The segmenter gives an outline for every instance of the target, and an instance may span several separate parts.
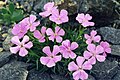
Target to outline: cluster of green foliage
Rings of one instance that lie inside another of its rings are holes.
[[[15,5],[11,2],[10,3],[9,2],[7,6],[6,4],[4,8],[3,6],[0,10],[0,24],[2,24],[7,25],[12,24],[21,20],[21,18],[22,20],[24,16],[23,11],[24,10],[18,9],[17,9]]]

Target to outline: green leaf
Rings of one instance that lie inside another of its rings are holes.
[[[14,21],[20,21],[24,16],[23,15],[23,11],[21,10],[18,10],[14,11],[11,17],[11,20]]]
[[[3,14],[8,14],[8,10],[6,8],[2,8],[1,10]]]
[[[14,4],[12,3],[10,3],[8,7],[11,14],[14,12],[15,8]]]

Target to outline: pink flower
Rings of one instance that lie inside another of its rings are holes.
[[[53,12],[51,16],[50,15],[49,19],[57,24],[61,24],[67,22],[68,22],[68,12],[66,10],[62,9],[59,14],[59,10],[58,9],[54,9],[56,10],[53,10]]]
[[[27,33],[27,29],[25,25],[22,23],[18,23],[20,24],[15,24],[15,25],[12,30],[12,34],[19,37],[20,38],[21,38]]]
[[[74,71],[74,73],[73,73],[73,78],[74,78],[74,80],[79,80],[80,78],[81,80],[86,80],[88,78],[88,74],[84,70],[91,70],[92,69],[92,65],[87,63],[87,62],[85,62],[85,58],[84,57],[79,56],[76,58],[76,63],[73,61],[68,64],[68,69],[69,71]],[[76,63],[77,63],[77,64]]]
[[[103,42],[103,41],[99,44],[103,47],[104,51],[103,55],[106,57],[108,55],[105,53],[111,53],[111,49],[109,43],[107,42]]]
[[[102,39],[101,38],[98,34],[97,36],[97,32],[94,30],[92,30],[90,34],[91,35],[85,34],[84,36],[86,40],[87,38],[86,42],[87,44],[91,44],[93,42],[98,42]]]
[[[55,6],[54,2],[48,2],[48,3],[44,5],[44,9],[45,11],[38,14],[41,15],[43,17],[47,17],[52,14],[53,10],[58,8],[56,7],[58,6]]]
[[[16,46],[15,47],[11,47],[10,49],[11,53],[12,53],[16,54],[19,50],[19,55],[23,57],[27,55],[28,54],[28,50],[27,52],[26,48],[29,49],[33,46],[33,44],[30,40],[29,42],[29,38],[26,34],[23,38],[24,39],[20,42],[19,38],[17,37],[19,36],[14,36],[11,40],[11,42],[15,44]]]
[[[37,30],[34,31],[34,37],[40,40],[38,41],[41,42],[45,42],[45,39],[46,27],[43,26],[41,29],[41,32],[40,32]]]
[[[82,23],[80,24],[84,27],[90,26],[94,26],[96,24],[93,22],[89,22],[89,20],[93,19],[91,18],[93,17],[88,14],[84,15],[83,13],[80,14],[78,14],[76,18],[76,20],[80,23]]]
[[[56,55],[58,54],[60,50],[58,46],[56,45],[54,45],[52,53],[49,46],[47,46],[43,48],[43,52],[47,55],[46,57],[42,57],[40,58],[40,62],[44,65],[48,66],[46,67],[51,67],[55,66],[55,64],[59,61],[61,61],[61,57],[62,59],[61,55]]]
[[[106,61],[105,60],[105,56],[104,56],[100,54],[104,52],[104,51],[103,47],[99,45],[97,46],[96,46],[93,44],[89,44],[87,48],[88,50],[89,51],[85,51],[83,55],[84,55],[85,59],[87,59],[89,63],[94,64],[96,63],[96,59],[100,62]]]
[[[35,30],[36,30],[36,28],[40,23],[40,21],[35,22],[37,18],[36,17],[35,15],[30,15],[30,17],[28,17],[22,20],[21,23],[27,24],[26,25],[27,29],[30,29],[31,32]]]
[[[54,31],[50,28],[49,27],[46,31],[46,33],[49,37],[49,40],[52,40],[54,43],[55,38],[57,40],[55,41],[59,43],[62,42],[62,37],[60,37],[65,35],[65,31],[58,26],[55,27],[55,32],[52,32]]]
[[[76,56],[76,54],[72,51],[75,50],[77,47],[78,49],[78,44],[75,42],[70,43],[70,41],[68,40],[64,40],[66,41],[63,41],[61,46],[60,47],[60,51],[61,49],[60,53],[61,52],[64,58],[70,58],[74,59]]]

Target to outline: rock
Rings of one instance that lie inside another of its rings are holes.
[[[9,52],[0,52],[0,67],[1,67],[7,63],[10,59],[10,56],[13,55]]]
[[[113,55],[120,56],[120,45],[112,45],[111,47],[112,51],[111,54]]]
[[[91,75],[89,75],[87,80],[95,80],[95,78]]]
[[[91,70],[93,75],[96,79],[97,80],[112,80],[112,79],[114,76],[118,71],[119,67],[118,66],[118,62],[114,61],[110,62],[112,61],[107,60],[101,63],[99,62],[94,65],[92,70]]]
[[[120,80],[120,69],[117,74],[114,76],[112,80]]]
[[[0,47],[0,52],[4,51],[2,50],[4,49]]]
[[[5,67],[1,68],[0,69],[0,80],[26,80],[28,73],[28,71],[22,68],[8,68],[10,67],[4,68]]]
[[[27,80],[52,80],[49,74],[45,73],[41,73],[38,71],[34,69],[32,70],[30,70],[28,74]]]
[[[3,49],[7,51],[9,50],[9,48],[14,44],[11,43],[11,39],[13,36],[11,32],[11,29],[9,29],[8,32],[8,34],[6,38],[2,44],[3,45]]]
[[[21,68],[28,69],[29,66],[31,66],[31,64],[26,63],[14,60],[12,60],[8,63],[6,64],[8,65],[4,65],[4,68],[8,68],[6,67],[13,68]]]
[[[99,30],[100,34],[102,35],[103,39],[113,44],[120,44],[120,29],[116,29],[111,27],[101,27]]]
[[[72,80],[70,78],[61,76],[59,75],[51,75],[52,80]]]

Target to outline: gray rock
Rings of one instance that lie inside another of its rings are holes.
[[[7,63],[10,59],[10,56],[13,55],[9,52],[0,52],[0,67],[1,67]]]
[[[26,80],[28,73],[28,71],[22,68],[8,68],[10,67],[4,68],[5,67],[1,68],[0,69],[0,80]]]
[[[32,70],[30,70],[28,74],[27,80],[52,80],[49,74],[45,73],[41,73],[38,71],[34,69]]]
[[[51,75],[52,80],[72,80],[70,78],[61,76],[59,75]]]
[[[111,27],[103,27],[99,29],[99,31],[105,41],[106,39],[107,41],[112,43],[113,44],[120,44],[120,29],[116,29]]]
[[[120,69],[117,74],[114,76],[112,80],[120,80]]]
[[[118,66],[118,62],[114,61],[110,62],[112,61],[107,60],[101,63],[99,62],[93,66],[93,69],[91,70],[93,75],[96,79],[97,80],[112,80],[113,76],[118,72],[119,67]]]
[[[112,51],[111,54],[113,55],[120,56],[120,45],[112,45],[111,47]]]
[[[9,33],[3,43],[2,42],[3,48],[4,50],[8,51],[9,49],[13,44],[11,43],[11,39],[13,36],[11,32],[11,29],[9,29],[8,32]]]
[[[91,75],[89,75],[87,80],[95,80],[95,78]]]

